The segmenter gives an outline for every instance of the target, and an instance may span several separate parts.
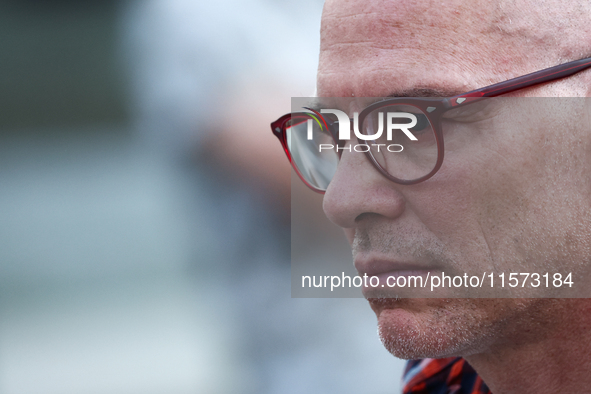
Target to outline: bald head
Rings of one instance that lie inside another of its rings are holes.
[[[569,2],[553,1],[492,1],[484,0],[468,1],[454,0],[447,2],[396,0],[326,0],[321,31],[321,51],[318,75],[318,94],[325,97],[384,96],[409,89],[424,88],[463,92],[555,65],[591,55],[591,29],[588,22],[591,15],[591,2],[583,0]],[[580,89],[590,85],[587,73],[569,81]],[[573,91],[567,95],[587,95],[587,91],[578,93]]]

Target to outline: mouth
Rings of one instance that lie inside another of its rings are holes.
[[[381,259],[367,259],[355,258],[355,266],[359,274],[363,279],[362,292],[365,298],[369,299],[384,298],[398,298],[419,297],[424,294],[428,287],[429,277],[441,270],[433,264],[414,262],[404,262],[395,260]]]

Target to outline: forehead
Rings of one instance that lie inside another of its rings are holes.
[[[536,18],[533,14],[526,20],[520,17],[519,7],[497,1],[470,1],[452,0],[444,2],[399,0],[328,0],[325,4],[321,32],[321,50],[318,75],[318,94],[325,97],[376,96],[388,96],[401,91],[424,88],[459,93],[496,82],[534,70],[522,54],[526,45],[528,51],[533,51],[528,58],[535,58],[542,46],[535,44],[536,36],[542,37],[541,29],[537,32],[527,26]]]

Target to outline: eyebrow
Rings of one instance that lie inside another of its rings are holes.
[[[426,98],[433,97],[442,98],[453,97],[464,93],[464,91],[447,89],[423,88],[413,88],[409,89],[396,91],[384,97],[393,98],[410,98],[417,97]],[[326,108],[326,106],[320,104],[322,99],[318,97],[313,98],[308,107],[318,111],[322,108]]]
[[[388,97],[396,98],[399,97],[452,97],[459,95],[464,92],[462,91],[447,89],[420,88],[419,88],[414,88],[406,90],[397,91],[387,96]]]

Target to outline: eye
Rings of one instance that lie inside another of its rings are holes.
[[[492,98],[488,98],[469,104],[455,108],[445,112],[442,117],[443,120],[465,123],[478,122],[487,119],[497,115],[501,109],[501,107],[498,99]]]
[[[417,123],[413,128],[409,129],[414,132],[422,132],[426,130],[426,129],[430,127],[430,123],[426,115],[421,113],[417,113],[413,115],[415,115],[417,119]]]
[[[428,129],[430,132],[430,123],[426,115],[421,113],[411,112],[407,112],[407,113],[415,116],[417,121],[416,125],[408,129],[414,134],[419,134],[426,131]],[[406,118],[392,118],[392,122],[398,124],[404,124],[406,123],[411,124],[410,119],[405,117]]]

